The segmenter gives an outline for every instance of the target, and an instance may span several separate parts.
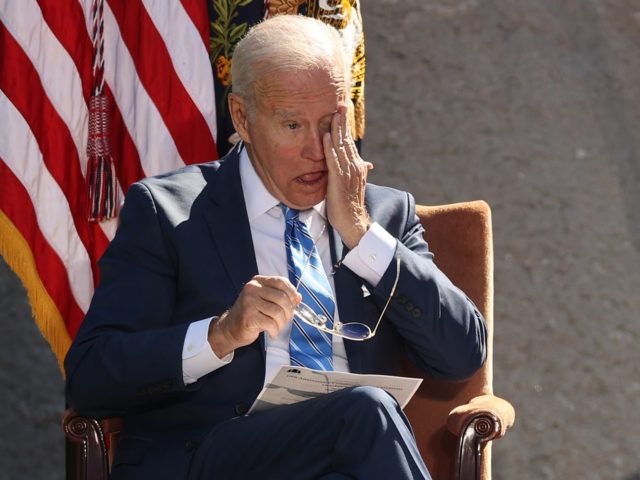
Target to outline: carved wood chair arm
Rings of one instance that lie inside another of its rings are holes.
[[[515,418],[515,411],[512,405],[507,401],[499,397],[492,395],[484,395],[473,398],[469,403],[455,408],[450,412],[447,423],[448,428],[455,436],[462,436],[464,431],[475,418],[482,417],[495,418],[496,424],[489,429],[492,431],[490,440],[504,436],[508,428],[513,425]]]
[[[71,409],[67,409],[63,417],[63,430],[66,438],[76,446],[73,465],[69,465],[68,478],[79,479],[107,480],[113,451],[115,447],[115,435],[122,430],[122,418],[110,418],[99,420],[79,414]],[[112,444],[108,445],[107,437],[111,439]]]
[[[482,447],[488,442],[505,435],[508,428],[512,426],[515,420],[515,410],[509,402],[493,395],[483,395],[474,398],[468,403],[455,408],[450,412],[447,422],[448,429],[459,438],[456,465],[456,480],[466,480],[480,478],[482,455]]]

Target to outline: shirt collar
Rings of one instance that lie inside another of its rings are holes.
[[[240,162],[239,167],[242,187],[249,223],[265,213],[271,213],[272,209],[275,214],[279,216],[281,212],[279,208],[273,209],[279,206],[279,200],[272,195],[267,189],[258,175],[250,159],[246,148],[242,148],[240,154]],[[326,202],[323,200],[311,208],[323,219],[326,221]],[[310,214],[309,210],[301,213],[302,218],[306,217]]]
[[[251,222],[260,216],[279,204],[279,202],[266,188],[254,168],[249,158],[246,147],[241,149],[240,156],[240,163],[239,167],[244,198],[249,221]]]

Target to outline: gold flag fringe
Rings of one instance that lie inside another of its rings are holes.
[[[26,289],[34,318],[41,333],[48,342],[56,357],[63,376],[64,372],[63,364],[64,358],[71,344],[71,340],[63,318],[59,310],[45,288],[38,274],[34,257],[27,241],[4,213],[0,210],[0,254],[9,266],[17,275]]]

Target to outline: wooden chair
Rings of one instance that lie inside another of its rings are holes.
[[[490,207],[484,202],[479,201],[433,207],[418,206],[417,211],[426,231],[425,237],[435,255],[436,264],[473,300],[485,317],[488,329],[488,355],[486,363],[472,378],[463,382],[445,382],[426,377],[406,361],[404,374],[408,376],[421,376],[426,379],[405,410],[411,421],[420,449],[434,480],[491,480],[490,441],[503,436],[514,421],[515,411],[508,402],[493,395],[492,384],[493,300],[493,253]],[[67,477],[71,479],[107,480],[110,461],[121,425],[120,419],[95,420],[67,410],[63,420],[64,433],[74,447],[73,459],[67,466]]]
[[[478,201],[432,207],[417,205],[417,212],[425,229],[425,238],[435,256],[435,263],[453,282],[471,298],[485,317],[488,330],[488,351],[486,364],[474,376],[463,382],[451,382],[439,381],[423,375],[413,366],[405,361],[405,376],[422,376],[424,380],[419,390],[405,409],[413,427],[421,453],[434,480],[491,480],[490,440],[502,437],[515,420],[515,411],[508,402],[493,395],[493,245],[490,207],[484,202]]]

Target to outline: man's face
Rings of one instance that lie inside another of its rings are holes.
[[[319,70],[300,73],[280,72],[266,77],[257,83],[255,109],[247,119],[247,148],[253,165],[268,191],[287,206],[298,209],[307,209],[323,200],[327,190],[327,170],[322,140],[324,134],[330,131],[332,117],[345,102],[344,77]]]

